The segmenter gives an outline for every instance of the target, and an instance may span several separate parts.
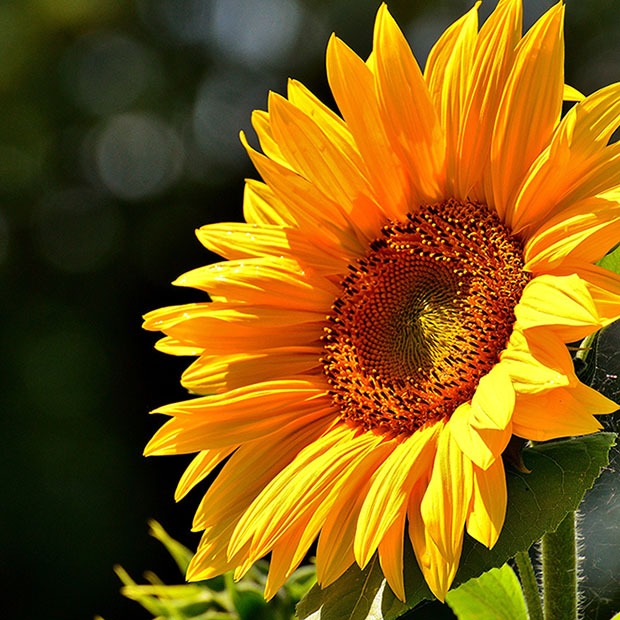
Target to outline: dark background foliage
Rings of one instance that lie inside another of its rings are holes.
[[[186,396],[177,381],[187,360],[168,358],[152,350],[155,335],[141,332],[140,315],[153,308],[200,299],[200,294],[168,285],[180,273],[215,259],[194,240],[193,229],[213,221],[239,219],[244,176],[254,176],[237,138],[239,128],[248,129],[251,109],[265,107],[268,89],[284,92],[288,75],[301,80],[327,100],[323,49],[333,30],[361,54],[369,52],[373,18],[379,2],[368,0],[0,0],[0,271],[2,370],[0,375],[2,508],[0,512],[0,615],[18,618],[89,618],[101,613],[107,620],[147,617],[138,607],[120,597],[112,565],[120,563],[136,576],[149,567],[171,581],[178,578],[163,550],[147,537],[147,518],[158,518],[174,536],[195,547],[197,538],[187,534],[198,493],[176,506],[171,496],[187,458],[143,459],[142,448],[162,420],[146,414],[151,408]],[[567,1],[567,81],[586,93],[618,79],[620,4],[613,0]],[[439,33],[471,5],[464,0],[394,0],[389,6],[408,35],[421,62]],[[608,578],[619,572],[618,555],[602,551],[596,562],[605,564]],[[525,0],[528,26],[552,1]],[[617,503],[614,511],[599,509],[604,518],[619,520]],[[598,500],[603,508],[618,485]],[[485,16],[497,2],[490,0],[481,10]]]

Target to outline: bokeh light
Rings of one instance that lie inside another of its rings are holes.
[[[151,115],[127,113],[110,117],[100,131],[95,144],[97,169],[102,183],[116,196],[129,200],[142,199],[162,192],[178,179],[183,167],[183,146],[176,132],[162,120]]]
[[[99,31],[87,34],[67,50],[60,67],[68,96],[86,113],[105,115],[123,111],[133,104],[158,78],[159,66],[151,51],[134,39],[117,32]]]
[[[295,0],[216,0],[213,7],[213,13],[208,27],[208,31],[213,41],[216,52],[220,52],[232,59],[252,67],[256,66],[281,64],[287,58],[298,36],[303,19],[302,6]]]

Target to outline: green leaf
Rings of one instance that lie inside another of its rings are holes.
[[[263,596],[263,592],[252,588],[244,588],[242,583],[237,585],[232,594],[233,601],[236,609],[239,615],[240,620],[267,620],[271,614],[268,605]]]
[[[603,468],[608,464],[608,453],[616,438],[614,433],[599,433],[589,436],[540,444],[524,450],[523,459],[531,473],[527,474],[510,469],[507,473],[508,495],[509,499],[505,523],[500,538],[491,551],[466,535],[459,569],[454,582],[456,586],[493,568],[501,566],[518,552],[528,550],[546,531],[554,531],[567,513],[577,509],[586,491],[591,487]],[[410,546],[406,544],[405,565],[406,603],[400,602],[387,586],[375,557],[362,572],[357,565],[351,566],[340,579],[325,589],[314,586],[296,608],[299,619],[326,620],[394,620],[423,600],[433,598],[419,570]]]
[[[186,573],[188,566],[193,554],[189,549],[168,535],[164,528],[155,520],[149,520],[150,534],[152,536],[162,543],[173,558],[183,575]]]
[[[597,264],[602,267],[606,269],[615,273],[620,274],[620,244],[618,244],[605,256],[599,260]]]
[[[459,620],[528,620],[526,605],[519,581],[512,568],[505,564],[500,568],[494,568],[475,579],[470,580],[448,593],[445,600]]]

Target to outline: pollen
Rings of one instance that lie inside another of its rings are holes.
[[[333,304],[323,337],[324,353],[322,361],[333,401],[343,418],[359,428],[396,436],[408,436],[427,423],[449,418],[459,405],[471,399],[480,380],[496,363],[510,336],[515,320],[514,309],[530,276],[524,269],[522,245],[485,204],[450,200],[435,204],[422,206],[402,222],[390,222],[383,227],[381,236],[372,242],[366,255],[350,266],[348,274],[341,283],[342,294]]]

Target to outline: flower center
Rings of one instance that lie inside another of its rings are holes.
[[[410,435],[426,423],[449,418],[458,406],[472,397],[480,379],[495,365],[510,336],[515,319],[514,309],[530,276],[523,270],[522,245],[502,224],[496,214],[483,204],[449,201],[422,207],[403,222],[391,222],[382,229],[383,236],[372,242],[368,254],[350,267],[350,272],[342,283],[342,295],[334,302],[323,339],[325,354],[322,361],[333,401],[345,419],[365,429],[398,435]]]

